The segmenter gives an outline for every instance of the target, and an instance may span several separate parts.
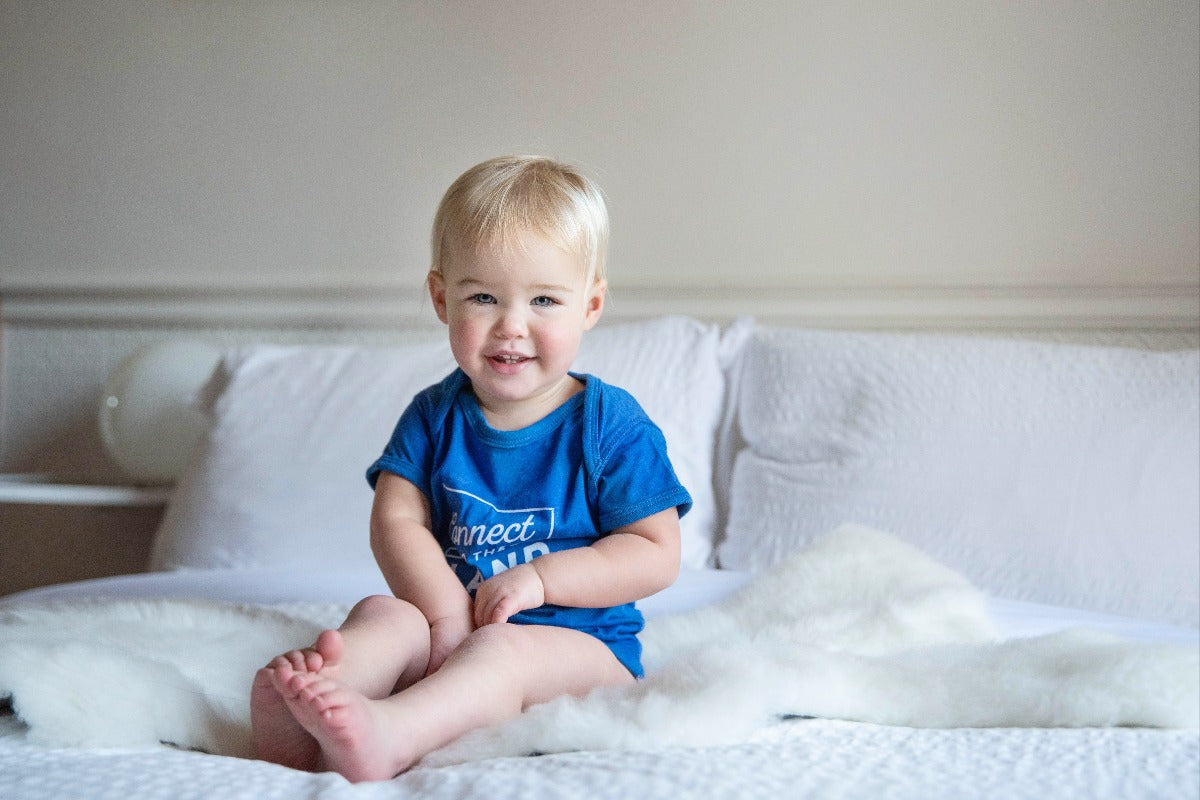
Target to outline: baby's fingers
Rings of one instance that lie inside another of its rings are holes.
[[[475,623],[477,628],[485,625],[497,622],[504,622],[515,612],[504,610],[512,603],[506,603],[503,597],[493,596],[482,598],[477,594],[475,601]]]
[[[496,603],[495,603],[484,624],[500,623],[507,622],[509,618],[521,610],[515,600],[510,598],[502,598]]]
[[[507,621],[514,615],[526,609],[537,607],[543,603],[544,591],[540,578],[530,565],[526,564],[505,571],[483,582],[477,591],[475,597],[475,621],[477,626]]]

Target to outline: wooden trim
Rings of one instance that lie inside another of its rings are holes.
[[[170,500],[171,488],[166,486],[102,485],[41,473],[0,473],[0,503],[48,505],[64,506],[71,505],[134,507],[142,506],[163,506]]]
[[[710,288],[651,286],[614,289],[610,294],[605,318],[627,321],[676,313],[719,322],[750,315],[765,323],[842,328],[909,328],[1200,329],[1200,286],[1093,287],[775,288]],[[388,287],[297,289],[282,291],[254,290],[17,290],[0,293],[4,323],[121,326],[188,326],[385,328],[435,325],[432,310],[422,290]]]
[[[728,318],[750,315],[767,324],[844,328],[934,329],[971,328],[1125,329],[1130,328],[1194,329],[1200,327],[1200,291],[1191,287],[1138,287],[1111,289],[1072,287],[984,287],[978,288],[844,288],[721,290],[702,291],[680,290],[675,294],[660,290],[614,295],[609,311],[623,311],[637,317],[671,313]],[[704,313],[719,308],[719,315]]]

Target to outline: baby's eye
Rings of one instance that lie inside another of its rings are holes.
[[[476,293],[470,297],[471,302],[478,304],[493,304],[497,301],[494,296],[487,293]]]
[[[558,301],[553,298],[546,296],[540,296],[532,299],[532,305],[545,308],[554,306],[558,304]]]

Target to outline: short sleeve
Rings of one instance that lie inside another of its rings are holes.
[[[381,472],[386,471],[407,479],[428,495],[430,477],[433,469],[434,433],[466,379],[461,370],[457,369],[442,381],[420,392],[402,414],[381,456],[367,469],[366,478],[373,490]]]
[[[610,394],[601,411],[597,432],[599,437],[595,453],[594,476],[597,516],[601,531],[608,532],[675,506],[681,518],[692,507],[692,497],[679,481],[668,456],[665,438],[660,430],[630,396],[622,392],[613,398],[610,386]]]
[[[431,466],[432,444],[423,406],[429,405],[419,395],[403,413],[381,455],[367,470],[366,479],[374,490],[380,473],[386,471],[401,476],[421,488],[427,484]]]

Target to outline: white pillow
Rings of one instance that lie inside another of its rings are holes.
[[[758,329],[742,351],[738,424],[746,446],[736,455],[727,534],[718,552],[721,567],[760,570],[844,521],[857,522],[893,532],[955,568],[989,592],[1011,598],[1106,611],[1196,626],[1200,620],[1200,354],[1195,350],[1163,353],[1009,340]]]
[[[442,341],[385,348],[333,346],[247,346],[228,351],[212,383],[212,425],[180,476],[158,532],[151,564],[153,569],[305,566],[337,568],[370,568],[374,562],[369,546],[368,523],[372,493],[364,478],[366,467],[379,455],[401,413],[415,393],[440,379],[455,366],[447,343]]]
[[[322,346],[252,346],[229,351],[211,384],[213,424],[180,478],[155,540],[152,568],[282,567],[373,568],[368,538],[368,521],[372,495],[363,475],[384,447],[401,412],[417,392],[441,379],[455,367],[444,335],[428,343],[381,348]],[[685,318],[597,328],[586,335],[576,367],[629,390],[663,429],[676,471],[696,502],[682,523],[685,565],[698,567],[710,560],[715,527],[711,476],[715,434],[725,382],[716,354],[720,331]]]

